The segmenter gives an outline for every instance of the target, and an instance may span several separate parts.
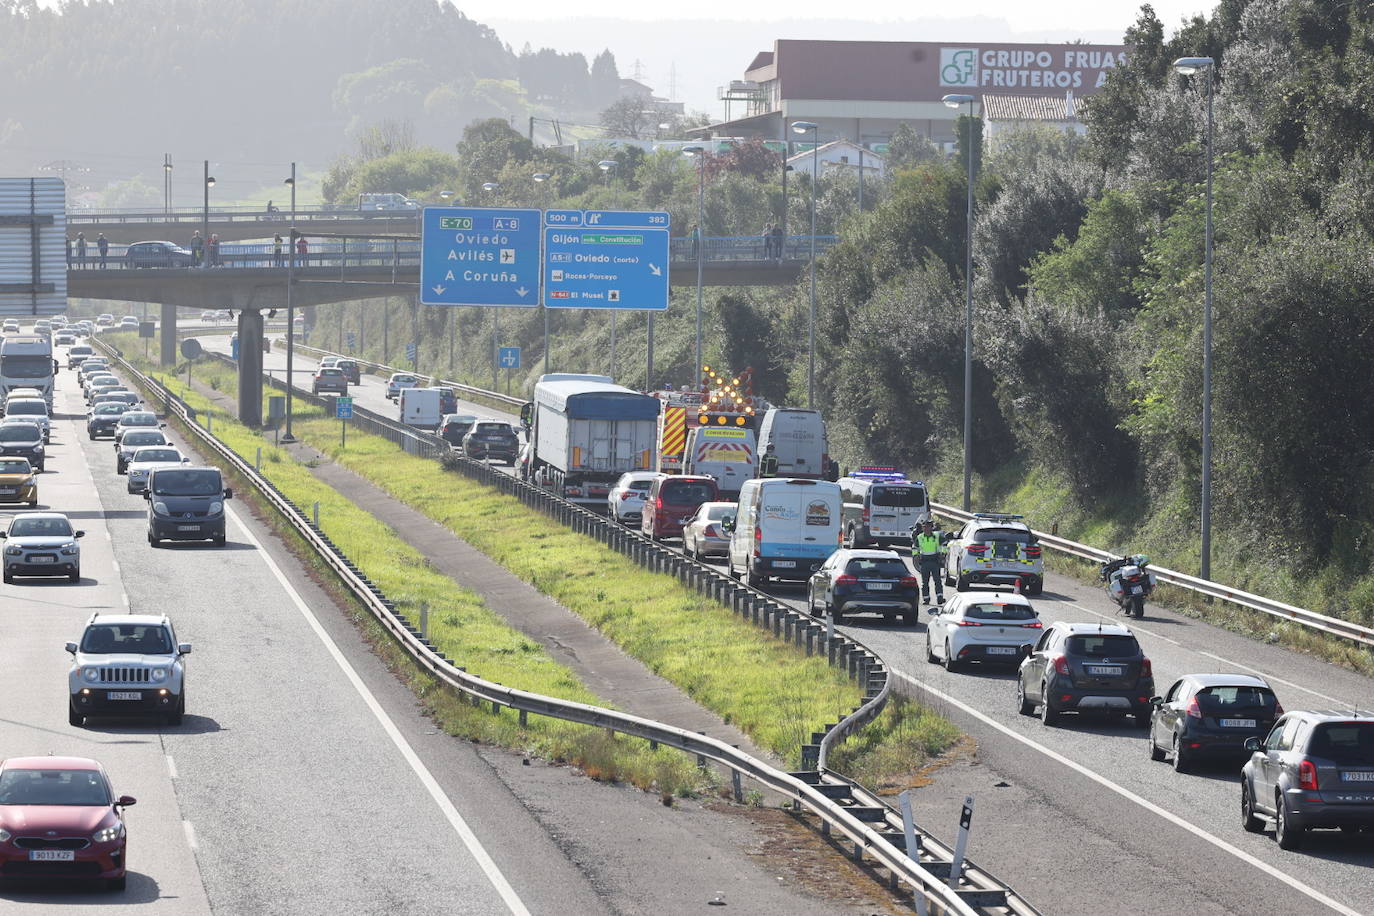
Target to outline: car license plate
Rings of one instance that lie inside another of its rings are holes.
[[[1122,673],[1122,668],[1113,666],[1112,667],[1102,666],[1087,666],[1086,670],[1089,674],[1107,676],[1120,676]]]
[[[142,696],[141,691],[111,691],[107,693],[107,698],[112,701],[136,701],[141,700]]]
[[[70,850],[62,850],[47,849],[43,850],[29,850],[29,861],[74,861],[74,851]]]
[[[772,566],[776,568],[795,568],[796,562],[792,560],[776,560],[772,562]]]
[[[893,588],[892,583],[882,582],[871,582],[866,584],[869,590],[882,591],[889,591]]]
[[[200,530],[200,525],[177,525],[177,531],[192,532]]]
[[[1225,728],[1255,728],[1257,725],[1257,721],[1253,719],[1223,719],[1220,719],[1220,725]]]
[[[36,556],[29,558],[28,562],[34,564],[51,564],[56,562],[56,558],[44,556]]]
[[[1374,771],[1342,771],[1341,775],[1342,781],[1353,782],[1374,782]]]
[[[1016,647],[995,646],[991,646],[986,648],[987,654],[1000,655],[1014,655],[1018,651]]]
[[[15,495],[17,491],[15,488],[0,488],[0,495]]]

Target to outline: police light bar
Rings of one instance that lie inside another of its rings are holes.
[[[1025,516],[1017,514],[989,513],[974,513],[972,517],[983,519],[1002,521],[1009,521],[1022,520]]]
[[[906,481],[906,474],[893,467],[865,466],[849,474],[854,478],[873,480]]]

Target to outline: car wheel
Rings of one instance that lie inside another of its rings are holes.
[[[213,538],[213,543],[215,547],[220,548],[224,547],[226,544],[226,537],[223,533]]]
[[[125,474],[125,464],[121,461],[117,461],[117,475],[121,475]]]
[[[1147,737],[1147,742],[1149,749],[1150,761],[1160,762],[1165,760],[1167,755],[1155,742],[1152,730]]]
[[[74,583],[79,583],[81,578],[79,566],[76,570],[69,574],[69,582]]]
[[[947,672],[955,672],[960,669],[961,664],[952,652],[949,644],[947,641],[944,645],[944,650],[945,656],[943,660],[944,667]]]
[[[764,583],[766,577],[756,576],[750,567],[746,566],[743,572],[743,580],[748,587],[760,588]]]
[[[914,608],[905,612],[901,616],[902,624],[908,626],[913,626],[917,624],[919,619],[918,613]]]
[[[956,591],[962,592],[968,590],[969,586],[968,576],[960,575],[957,578],[955,585]]]
[[[1046,685],[1042,685],[1042,695],[1044,698],[1040,708],[1040,716],[1042,724],[1046,726],[1052,726],[1057,722],[1059,715],[1059,711],[1053,707],[1049,699],[1049,693]]]
[[[182,724],[185,710],[185,694],[183,692],[174,711],[167,715],[166,719],[168,726],[179,726]]]
[[[1262,833],[1265,826],[1264,820],[1255,813],[1252,794],[1248,781],[1242,778],[1241,807],[1242,825],[1245,831],[1252,833]]]
[[[3,573],[3,583],[9,584],[13,582],[13,577],[11,573],[6,569]]]
[[[1173,756],[1172,761],[1175,772],[1182,773],[1187,773],[1192,767],[1192,759],[1182,746],[1178,735],[1174,734],[1172,749]]]
[[[147,538],[149,545],[155,548],[159,546],[160,542],[159,540],[150,529],[147,534]]]
[[[1018,709],[1020,715],[1027,716],[1033,715],[1035,711],[1035,703],[1031,702],[1026,696],[1024,682],[1018,677],[1017,691]]]
[[[1301,844],[1301,831],[1292,825],[1290,815],[1287,811],[1281,796],[1276,796],[1275,817],[1275,838],[1280,848],[1286,850],[1297,850]]]
[[[1030,596],[1039,596],[1043,591],[1043,581],[1037,581],[1026,588],[1025,593]]]
[[[833,617],[835,624],[839,625],[844,622],[845,616],[841,609],[827,602],[825,609],[827,616]]]
[[[106,886],[109,891],[121,892],[126,889],[127,881],[127,876],[120,876],[122,877],[107,880]]]
[[[35,499],[29,501],[28,504],[30,508],[34,508],[38,505],[38,501],[36,497]]]
[[[933,651],[933,644],[928,633],[927,632],[926,647],[926,654],[927,662],[931,664],[939,664],[939,660]]]
[[[68,715],[69,725],[76,727],[83,727],[85,717],[77,711],[77,709],[69,701],[69,717]]]

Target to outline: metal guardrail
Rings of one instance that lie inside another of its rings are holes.
[[[1368,648],[1374,648],[1374,629],[1358,624],[1222,585],[1218,583],[1151,564],[1150,569],[1159,581],[1207,597],[1219,599],[1329,634],[1351,640]],[[1042,545],[1064,554],[1099,563],[1103,563],[1119,558],[1115,554],[1040,531],[1034,531],[1035,535]],[[961,522],[971,519],[974,515],[950,506],[932,503],[932,508],[936,513]]]
[[[111,344],[100,343],[124,369],[161,398],[166,411],[177,416],[200,442],[257,489],[279,514],[291,524],[341,581],[419,665],[478,705],[489,704],[494,715],[504,708],[516,709],[523,725],[529,712],[575,722],[662,744],[696,756],[700,766],[708,759],[769,789],[822,818],[827,833],[837,829],[852,842],[855,859],[870,858],[888,870],[892,883],[905,882],[933,912],[971,916],[996,911],[1035,916],[1036,910],[967,859],[954,889],[948,885],[953,851],[923,835],[917,859],[904,852],[904,836],[891,829],[891,808],[851,780],[821,770],[789,774],[716,739],[630,714],[527,692],[486,680],[469,673],[442,654],[287,496],[249,463],[198,423],[197,418],[167,387],[137,371]],[[745,605],[751,606],[755,623],[772,621],[773,633],[781,635],[780,620],[786,611],[789,634],[794,628],[801,643],[801,627],[792,627],[793,619],[805,616],[754,590],[725,579],[716,571],[659,546],[584,509],[470,459],[456,458],[458,467],[566,520],[575,530],[596,536],[658,572],[673,574],[701,589],[707,572],[714,588],[708,590],[743,614]],[[829,648],[833,664],[837,653],[850,672],[871,684],[875,674],[882,674],[881,695],[890,690],[880,662],[855,641],[837,636]],[[829,732],[859,718],[874,702],[870,701]],[[733,786],[737,800],[742,797],[737,778]],[[728,601],[722,584],[734,592]],[[873,824],[884,821],[888,829],[880,830]],[[298,395],[321,403],[327,399]]]

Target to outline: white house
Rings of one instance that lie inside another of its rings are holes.
[[[1042,125],[1082,135],[1086,133],[1086,125],[1078,118],[1078,110],[1082,103],[1070,90],[1064,97],[1039,97],[984,94],[982,98],[985,138],[991,146],[999,135],[1016,128],[1031,125]]]
[[[861,168],[865,177],[883,177],[885,170],[885,161],[884,157],[849,140],[834,140],[821,145],[813,157],[813,151],[809,150],[794,155],[787,160],[787,165],[796,173],[803,173],[811,177],[813,170],[813,162],[818,160],[822,176],[841,171],[848,172],[857,176]]]

